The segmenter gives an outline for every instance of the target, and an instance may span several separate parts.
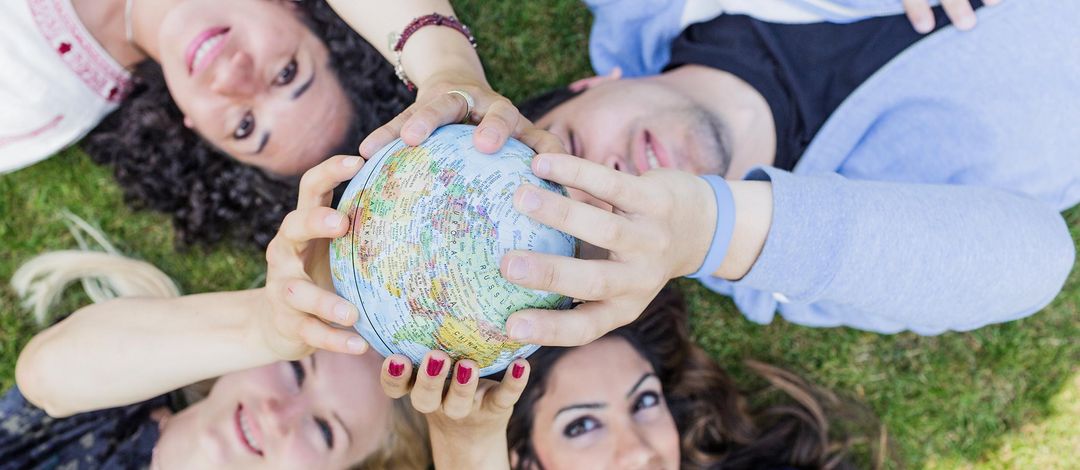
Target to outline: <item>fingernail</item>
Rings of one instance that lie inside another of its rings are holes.
[[[915,27],[916,31],[923,34],[928,33],[933,29],[934,23],[932,19],[928,18],[924,18],[919,20],[915,23]]]
[[[428,363],[426,371],[428,375],[433,377],[438,376],[442,369],[444,364],[444,360],[438,360],[430,359]]]
[[[549,173],[550,169],[550,164],[547,159],[539,156],[535,157],[534,172],[537,176],[543,176]]]
[[[344,324],[347,322],[349,316],[350,310],[348,306],[341,303],[337,303],[333,308],[333,312],[336,318],[339,323]]]
[[[511,339],[518,341],[524,341],[529,339],[532,331],[532,326],[529,320],[520,319],[513,322],[509,325],[508,334]]]
[[[498,140],[499,136],[499,132],[495,129],[491,127],[488,127],[482,130],[481,130],[479,135],[484,142],[493,145],[495,145]]]
[[[471,378],[472,372],[472,368],[459,365],[457,370],[456,377],[458,384],[464,385],[468,383]]]
[[[523,191],[520,202],[521,207],[524,212],[531,212],[540,208],[541,204],[540,199],[534,190],[527,189]]]
[[[393,360],[391,360],[388,366],[388,371],[391,376],[395,377],[399,377],[402,375],[404,368],[404,364]]]
[[[358,165],[361,159],[360,157],[356,156],[351,156],[342,160],[342,165],[348,168],[354,167]]]
[[[328,227],[338,227],[344,218],[340,214],[336,213],[335,214],[329,215],[325,217],[324,222]]]
[[[418,140],[422,139],[427,132],[427,127],[422,125],[416,124],[418,125],[413,125],[402,131],[402,137],[406,137],[412,140]]]
[[[510,280],[522,280],[527,276],[528,268],[528,262],[520,257],[512,256],[507,267],[507,273]]]
[[[514,363],[512,370],[512,375],[514,379],[520,379],[524,372],[525,368],[523,365]]]
[[[347,349],[353,352],[362,352],[366,346],[366,342],[362,338],[358,337],[353,337],[346,340],[346,345]]]

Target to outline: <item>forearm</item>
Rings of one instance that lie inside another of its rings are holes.
[[[193,295],[170,299],[125,298],[81,308],[67,319],[35,336],[20,355],[16,372],[17,382],[27,399],[46,410],[52,416],[62,416],[139,402],[196,382],[228,373],[273,362],[274,355],[263,346],[251,317],[261,313],[259,289],[246,291]]]
[[[462,77],[474,82],[486,84],[483,69],[476,51],[461,33],[448,27],[426,27],[418,30],[409,38],[402,52],[402,63],[409,78],[420,88],[433,78],[447,76]],[[413,19],[427,14],[438,13],[447,16],[455,15],[451,6],[447,0],[413,0],[401,2],[391,2],[371,0],[330,0],[331,6],[349,25],[370,43],[391,63],[396,62],[396,55],[392,48],[391,38],[402,31]]]
[[[433,427],[430,432],[432,447],[433,462],[436,470],[466,468],[478,470],[504,470],[510,468],[507,442],[505,432],[494,435],[476,435],[452,437],[442,434],[438,429]]]

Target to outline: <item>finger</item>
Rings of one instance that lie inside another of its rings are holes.
[[[515,135],[515,137],[538,153],[566,153],[566,150],[561,139],[549,132],[539,128],[533,127],[528,127]]]
[[[620,172],[572,155],[558,154],[539,154],[532,160],[532,169],[535,175],[571,188],[579,189],[626,212],[635,212],[643,206],[643,188],[637,186],[637,177]]]
[[[941,4],[946,14],[955,27],[962,31],[972,30],[976,23],[976,15],[969,0],[942,0]]]
[[[628,302],[586,302],[571,310],[546,310],[530,309],[516,312],[509,317],[506,324],[509,337],[517,341],[546,346],[560,346],[567,347],[584,345],[633,320],[644,310],[645,305],[632,304]]]
[[[466,417],[472,412],[474,400],[479,380],[478,374],[479,370],[476,363],[470,360],[463,360],[456,363],[454,376],[442,405],[443,413],[451,419],[462,419]]]
[[[361,143],[359,147],[359,152],[362,157],[369,159],[373,156],[381,149],[400,136],[402,127],[405,123],[412,115],[414,111],[419,105],[413,104],[400,114],[390,121],[369,134]]]
[[[404,124],[401,130],[401,138],[406,145],[414,146],[419,145],[436,129],[442,125],[460,122],[464,116],[467,109],[467,104],[464,98],[457,94],[445,93],[418,107]]]
[[[299,195],[297,209],[303,209],[329,205],[332,198],[332,191],[342,182],[347,181],[354,177],[362,166],[364,160],[357,156],[338,155],[330,158],[304,173],[299,184]]]
[[[500,97],[489,106],[474,133],[474,146],[483,153],[494,153],[502,147],[517,128],[520,121],[524,120],[519,111],[509,100]]]
[[[531,370],[528,361],[524,359],[519,359],[512,362],[502,381],[486,394],[482,406],[486,410],[495,413],[503,413],[511,410],[520,397],[528,382],[529,374]]]
[[[428,353],[420,365],[413,388],[410,394],[410,398],[414,408],[422,413],[426,414],[438,411],[441,405],[446,376],[451,368],[449,358],[444,352],[433,350]]]
[[[643,244],[639,231],[631,221],[625,217],[567,197],[544,190],[530,184],[522,184],[515,192],[513,202],[515,209],[536,221],[571,235],[588,243],[615,251],[624,251]]]
[[[384,393],[391,398],[396,399],[404,396],[409,393],[409,388],[412,371],[412,364],[410,359],[402,355],[395,354],[386,358],[383,362],[383,366],[380,375],[380,380]]]
[[[310,208],[291,212],[283,219],[279,232],[281,238],[288,243],[293,245],[298,251],[303,249],[309,241],[316,239],[336,238],[344,235],[349,229],[348,217],[334,209],[323,206],[318,206]]]
[[[336,323],[344,327],[350,327],[358,318],[358,311],[351,303],[333,293],[323,289],[306,279],[293,279],[284,283],[285,293],[284,297],[288,306],[298,311],[316,316],[326,321]]]
[[[934,15],[928,0],[903,0],[902,3],[907,16],[910,22],[916,31],[922,34],[928,33],[932,31],[935,25]]]
[[[500,273],[509,281],[523,287],[561,294],[572,298],[586,300],[607,300],[652,288],[654,283],[645,282],[653,277],[627,273],[626,265],[615,261],[603,260],[587,260],[535,252],[523,251],[513,251],[506,254],[500,262]]]
[[[300,323],[299,332],[300,337],[309,345],[316,348],[345,354],[360,355],[367,351],[368,345],[366,341],[352,330],[339,329],[323,322],[312,316],[308,316]]]

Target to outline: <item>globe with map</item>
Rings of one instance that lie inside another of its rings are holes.
[[[562,187],[534,176],[529,168],[534,151],[512,138],[500,151],[490,155],[479,152],[472,145],[474,126],[452,125],[440,128],[419,146],[409,147],[398,139],[376,153],[349,183],[337,208],[350,217],[352,224],[347,234],[332,241],[330,251],[332,277],[337,293],[357,306],[360,314],[354,328],[383,356],[395,353],[406,355],[417,365],[430,349],[441,349],[455,359],[471,359],[479,365],[481,376],[499,372],[515,359],[530,355],[538,346],[513,342],[505,333],[505,321],[511,313],[525,308],[567,309],[571,300],[561,295],[519,287],[501,277],[498,261],[510,250],[526,250],[566,256],[575,254],[575,238],[536,222],[514,210],[511,197],[522,182],[565,194]]]

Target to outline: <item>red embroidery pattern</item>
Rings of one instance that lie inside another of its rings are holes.
[[[22,134],[11,136],[0,136],[0,147],[12,144],[16,142],[31,139],[55,127],[63,120],[64,116],[62,115],[57,115],[52,120],[36,129]]]
[[[67,66],[93,91],[110,102],[120,102],[131,88],[131,78],[129,73],[109,58],[103,57],[96,42],[78,21],[70,4],[62,3],[69,0],[26,0],[39,29],[49,44],[53,46]]]

